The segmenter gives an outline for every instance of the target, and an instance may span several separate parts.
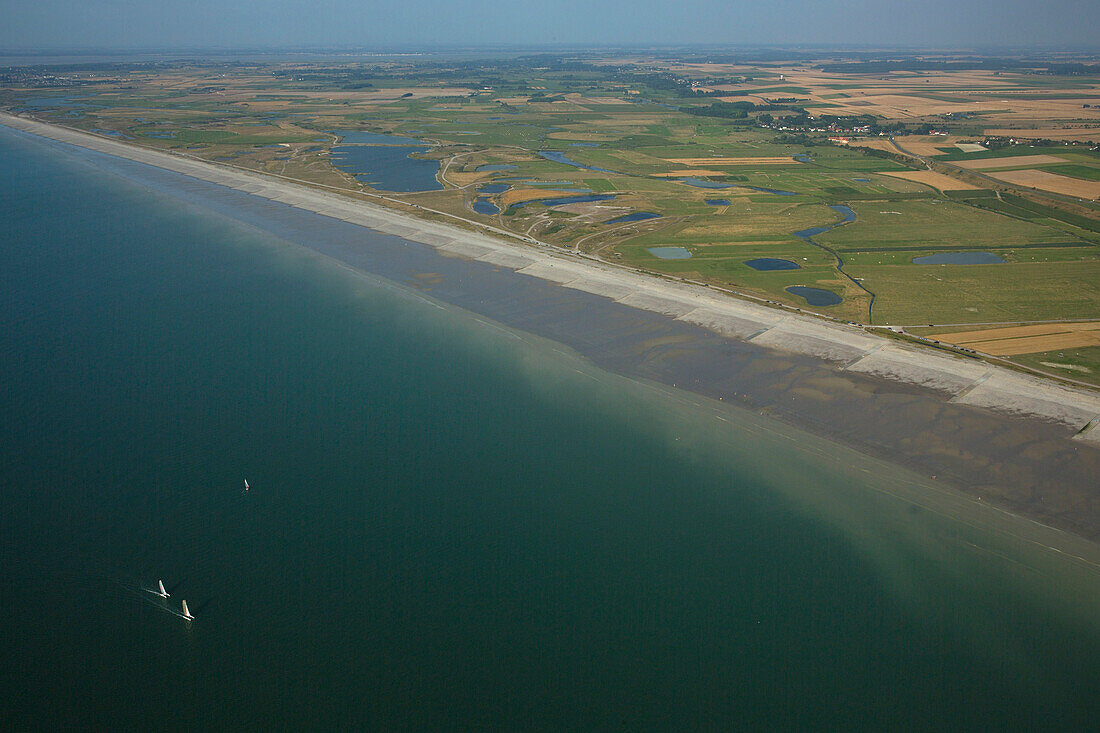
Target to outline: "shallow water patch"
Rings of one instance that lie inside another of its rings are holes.
[[[960,265],[993,264],[1005,263],[1004,259],[993,253],[982,251],[967,251],[963,252],[941,252],[914,258],[912,263],[923,265],[948,264]]]
[[[548,207],[570,204],[596,202],[610,200],[615,198],[615,194],[594,194],[592,195],[587,195],[530,200],[513,204],[513,208],[519,208],[524,206],[529,203],[536,202]]]
[[[653,247],[646,250],[659,259],[673,260],[684,259],[689,259],[692,255],[690,251],[683,247],[675,246],[665,246],[663,247]]]
[[[635,212],[603,222],[606,224],[616,224],[647,220],[661,217],[660,214],[649,212]]]
[[[823,289],[803,286],[790,286],[784,289],[790,293],[804,299],[809,305],[816,306],[829,306],[841,303],[843,299],[840,295],[832,291]]]
[[[361,182],[382,190],[401,192],[440,190],[444,187],[436,179],[440,161],[409,157],[413,154],[427,152],[430,148],[424,147],[386,146],[380,145],[349,145],[333,147],[331,159],[334,165]]]
[[[768,271],[791,270],[801,269],[797,263],[789,260],[777,258],[756,258],[745,262],[744,264],[753,269],[760,271]]]
[[[545,150],[547,151],[538,151],[538,155],[550,161],[572,166],[583,169],[609,173],[616,173],[618,172],[593,166],[589,166],[569,158],[561,151]]]
[[[476,199],[473,204],[472,207],[475,212],[485,215],[495,215],[501,210],[490,200],[486,197],[482,196]]]

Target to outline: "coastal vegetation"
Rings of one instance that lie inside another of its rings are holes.
[[[1094,60],[945,58],[937,60],[816,57],[794,52],[784,56],[554,54],[481,56],[455,54],[326,63],[216,61],[25,67],[0,72],[0,107],[143,145],[367,196],[386,205],[411,204],[469,222],[501,228],[555,247],[873,325],[899,327],[915,333],[964,333],[966,324],[1018,325],[1038,320],[1100,321],[1100,74]],[[1033,368],[1056,362],[1077,380],[1099,381],[1100,346],[1084,343],[1056,358],[1045,351],[1004,355]],[[991,264],[919,264],[930,254],[982,251],[1002,261]],[[814,306],[798,294],[803,287],[834,293],[840,301]],[[791,261],[797,268],[755,269],[747,261]],[[682,248],[690,256],[658,257],[663,247]],[[832,207],[848,207],[854,216],[846,221]]]

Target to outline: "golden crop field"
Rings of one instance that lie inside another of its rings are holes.
[[[1024,155],[1016,156],[955,162],[954,165],[972,170],[988,170],[1026,166],[1032,167],[1039,165],[1065,163],[1065,158],[1048,155]]]
[[[972,349],[996,356],[1009,356],[1100,345],[1100,323],[1066,323],[1062,324],[1042,324],[940,334],[934,338],[943,342]]]
[[[931,171],[888,172],[881,173],[884,175],[928,185],[941,191],[979,190],[978,186],[972,185],[946,175]]]
[[[1017,185],[1036,188],[1067,196],[1091,200],[1100,199],[1100,181],[1091,181],[1074,178],[1040,170],[1028,169],[993,173],[989,173],[991,177]]]

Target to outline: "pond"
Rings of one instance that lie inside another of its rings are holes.
[[[487,194],[498,194],[507,191],[511,186],[505,183],[494,183],[485,185],[480,188],[480,193]]]
[[[618,217],[604,222],[606,224],[616,224],[647,220],[656,218],[660,218],[660,214],[648,212],[637,212]]]
[[[599,147],[600,143],[590,142],[574,142],[569,144],[571,148],[572,147],[594,148]]]
[[[496,215],[500,210],[494,203],[482,195],[475,200],[472,207],[475,212],[485,215]]]
[[[789,260],[774,258],[757,258],[745,262],[744,264],[755,270],[762,271],[795,270],[801,268],[798,264]]]
[[[662,247],[657,247],[647,248],[647,251],[660,259],[672,260],[675,259],[688,259],[692,256],[690,251],[683,247],[673,246],[666,246]]]
[[[693,187],[709,189],[718,189],[743,188],[760,192],[784,196],[794,196],[798,193],[783,190],[758,187],[729,183],[711,181],[704,179],[691,177],[678,179],[679,182]]]
[[[742,186],[745,188],[756,191],[766,193],[782,196],[794,196],[798,194],[794,192],[783,190],[750,186]]]
[[[870,182],[870,179],[864,178],[853,178],[853,181],[860,182]]]
[[[816,288],[801,286],[790,286],[784,289],[791,294],[804,298],[809,305],[816,306],[829,306],[838,304],[842,302],[842,297],[833,291]]]
[[[522,207],[529,203],[536,202],[540,203],[548,207],[571,204],[596,202],[610,200],[615,198],[615,194],[595,194],[591,195],[587,195],[530,200],[513,204],[513,207],[518,208]]]
[[[982,251],[965,251],[963,252],[945,252],[913,258],[912,263],[923,265],[948,264],[963,265],[986,264],[994,264],[1005,263],[1004,259],[993,253]]]
[[[428,152],[429,147],[407,147],[372,145],[334,146],[331,159],[334,165],[353,176],[359,181],[381,190],[400,192],[439,190],[443,188],[436,178],[440,161],[413,158],[409,155]]]
[[[486,164],[478,166],[475,170],[475,172],[488,172],[497,171],[514,170],[519,169],[517,165],[500,163],[502,164]]]
[[[547,160],[572,166],[582,169],[610,173],[618,173],[615,171],[586,165],[568,158],[562,151],[547,150],[545,151],[538,151],[539,155]]]
[[[714,206],[727,206],[731,205],[731,201],[728,199],[706,199],[705,202],[707,205]]]

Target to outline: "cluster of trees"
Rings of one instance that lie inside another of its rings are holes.
[[[544,91],[540,90],[536,90],[529,95],[530,101],[549,102],[553,102],[564,101],[564,97],[559,93],[548,94]]]
[[[980,142],[984,147],[994,150],[1020,144],[1019,140],[1026,140],[1029,146],[1047,147],[1060,145],[1085,146],[1091,147],[1088,152],[1095,153],[1099,147],[1086,140],[1077,141],[1062,139],[1055,140],[1043,138],[1027,137],[1027,130],[1021,130],[1021,135],[1016,138],[1002,137],[986,137]]]
[[[727,102],[717,101],[707,106],[693,107],[686,107],[681,110],[686,113],[698,116],[715,117],[727,119],[747,119],[749,111],[755,111],[758,107],[751,102]]]

